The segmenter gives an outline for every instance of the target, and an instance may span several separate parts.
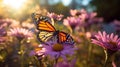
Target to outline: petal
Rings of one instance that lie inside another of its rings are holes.
[[[110,39],[113,39],[114,35],[113,32],[110,36]]]

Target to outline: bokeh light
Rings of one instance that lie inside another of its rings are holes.
[[[73,0],[61,0],[64,6],[68,6],[72,1]]]
[[[25,0],[3,0],[3,2],[4,4],[13,8],[18,9],[21,7],[22,7],[22,6],[25,2]]]

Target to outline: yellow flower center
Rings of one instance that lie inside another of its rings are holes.
[[[112,41],[109,41],[111,42],[107,42],[115,48],[117,47],[117,43]]]
[[[54,51],[62,51],[64,49],[63,45],[59,44],[54,44],[52,48]]]

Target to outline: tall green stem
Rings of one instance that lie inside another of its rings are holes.
[[[20,40],[20,45],[19,52],[17,52],[21,55],[20,56],[21,67],[24,67],[24,57],[25,49],[23,43],[24,39],[22,40]]]
[[[55,66],[58,62],[58,58],[56,58],[55,61]]]
[[[59,54],[59,57],[55,58],[55,62],[54,65],[56,65],[57,64],[60,56]]]
[[[24,59],[24,51],[22,46],[21,44],[20,50],[21,62],[21,67],[24,67],[24,61],[23,63]]]
[[[108,53],[108,51],[106,50],[104,50],[105,54],[105,63],[103,67],[107,67],[108,64],[112,55],[113,54]]]
[[[89,44],[88,51],[88,56],[87,63],[87,67],[89,66],[90,59],[92,54],[92,48],[93,48],[92,44]]]

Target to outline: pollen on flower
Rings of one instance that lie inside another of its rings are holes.
[[[59,44],[54,44],[52,48],[54,51],[62,51],[64,49],[63,45]]]

